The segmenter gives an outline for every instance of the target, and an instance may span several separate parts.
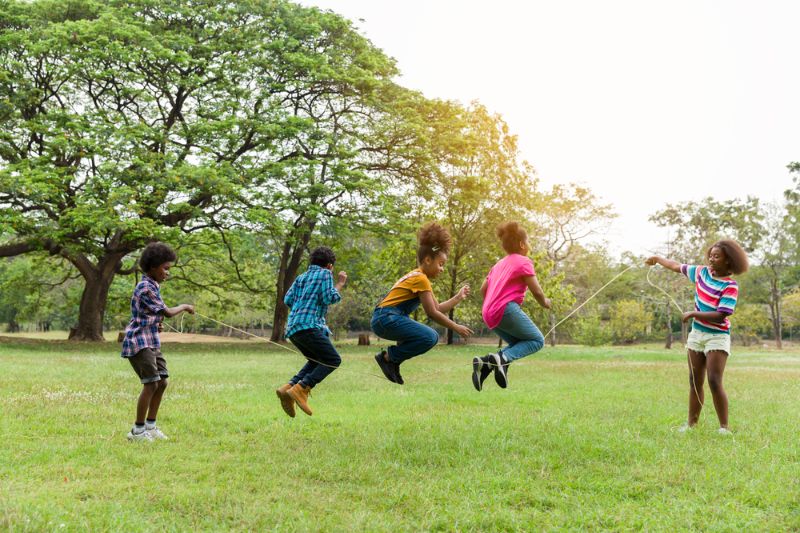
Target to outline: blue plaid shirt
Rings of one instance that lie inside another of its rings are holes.
[[[328,305],[335,304],[341,300],[341,296],[334,286],[331,270],[315,265],[311,265],[306,272],[296,279],[284,297],[284,303],[291,309],[285,334],[287,338],[292,336],[296,332],[308,329],[322,329],[330,333],[325,321]]]
[[[159,349],[160,345],[158,326],[162,319],[162,314],[166,310],[166,306],[161,298],[159,285],[151,278],[145,275],[135,288],[131,301],[131,319],[125,331],[125,336],[122,346],[122,357],[131,357],[144,348]]]

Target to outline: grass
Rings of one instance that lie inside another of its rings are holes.
[[[550,348],[510,368],[510,389],[500,390],[491,382],[481,394],[471,389],[469,360],[480,347],[441,347],[404,365],[405,387],[376,379],[371,348],[343,347],[345,366],[318,387],[311,399],[314,416],[285,417],[273,392],[299,368],[301,359],[287,352],[258,345],[165,345],[164,350],[172,376],[158,422],[172,440],[153,443],[130,443],[125,440],[140,387],[129,365],[118,357],[118,345],[8,340],[0,345],[3,394],[0,398],[0,528],[14,531],[155,530],[408,531],[431,530],[785,530],[800,529],[800,471],[797,447],[800,352],[752,351],[738,347],[725,372],[734,438],[719,437],[711,400],[697,430],[685,435],[674,431],[685,419],[688,381],[684,353],[654,347]]]

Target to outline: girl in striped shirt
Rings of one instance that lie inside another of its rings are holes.
[[[729,276],[746,272],[748,268],[748,257],[738,243],[732,240],[721,240],[712,245],[706,253],[707,265],[687,265],[657,256],[650,257],[644,262],[648,265],[659,264],[663,267],[686,276],[695,286],[695,310],[683,314],[682,321],[692,320],[692,328],[687,340],[687,347],[690,369],[689,411],[687,424],[681,428],[682,432],[691,429],[697,424],[704,400],[703,386],[706,374],[720,425],[719,434],[728,434],[728,399],[722,383],[724,370],[730,351],[730,317],[734,312],[738,297],[738,284]]]

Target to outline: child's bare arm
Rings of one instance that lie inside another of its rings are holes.
[[[681,263],[673,260],[664,258],[659,256],[652,256],[645,260],[645,264],[649,266],[653,265],[658,264],[667,269],[680,274]]]
[[[464,285],[455,296],[444,302],[438,304],[438,308],[440,312],[444,313],[448,313],[452,309],[459,303],[464,300],[469,296],[470,292],[469,285]]]
[[[439,310],[439,305],[436,301],[431,291],[425,291],[420,293],[420,298],[423,309],[430,318],[441,325],[456,332],[463,337],[468,337],[474,333],[471,329],[463,325],[458,324],[453,321],[446,315]]]
[[[536,276],[525,276],[523,279],[529,290],[530,290],[534,297],[541,306],[546,309],[551,309],[551,303],[550,299],[545,296],[539,284]]]
[[[717,311],[709,312],[691,311],[683,314],[682,321],[685,322],[691,318],[695,318],[709,322],[719,324],[724,323],[727,314]]]
[[[183,312],[187,312],[194,315],[194,306],[189,304],[182,304],[174,307],[167,307],[164,311],[164,315],[168,318],[173,317]]]

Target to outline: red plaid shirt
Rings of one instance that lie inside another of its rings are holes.
[[[144,348],[159,349],[160,345],[158,326],[162,319],[162,313],[166,310],[166,306],[161,298],[159,285],[152,279],[145,275],[135,288],[131,301],[131,320],[126,328],[122,348],[122,357],[131,357]]]

